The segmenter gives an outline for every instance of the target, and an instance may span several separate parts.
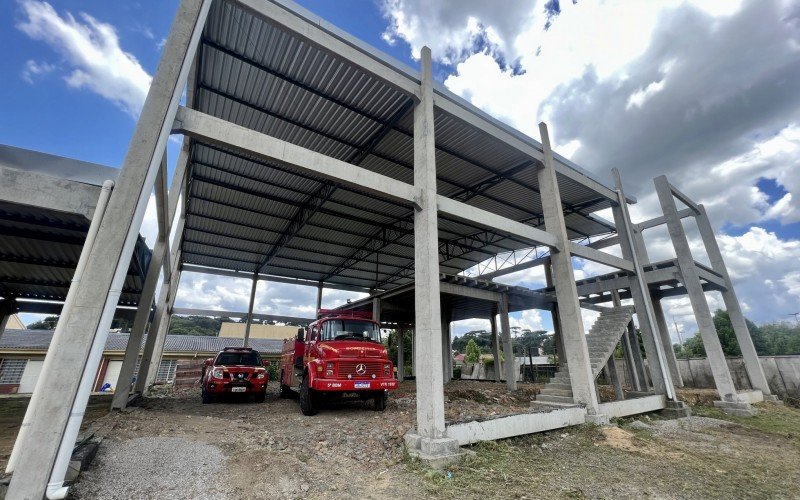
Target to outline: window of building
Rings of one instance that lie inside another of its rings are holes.
[[[171,360],[162,359],[159,367],[156,379],[157,382],[170,382],[174,381],[177,364],[177,360],[173,359]]]
[[[23,373],[27,364],[28,359],[3,359],[0,363],[0,384],[19,384],[22,378]]]

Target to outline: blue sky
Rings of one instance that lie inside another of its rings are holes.
[[[661,2],[561,2],[560,9],[546,11],[542,0],[510,0],[502,4],[477,0],[311,0],[298,3],[371,45],[412,66],[422,44],[433,48],[436,80],[484,110],[536,138],[538,121],[548,121],[556,149],[605,180],[612,166],[621,169],[627,190],[640,200],[632,209],[635,221],[659,215],[651,179],[664,172],[689,195],[705,204],[720,233],[720,242],[748,315],[760,322],[781,319],[783,314],[800,310],[800,167],[800,21],[800,10],[795,3],[779,0],[665,0]],[[141,82],[153,73],[178,1],[127,2],[10,0],[0,3],[0,43],[6,50],[0,66],[4,78],[0,84],[0,142],[113,166],[121,165],[146,87]],[[181,283],[187,305],[241,309],[247,298],[248,283],[195,277]],[[296,315],[314,301],[309,291],[270,286],[258,293],[261,311]],[[647,238],[653,259],[671,257],[665,234],[656,232]],[[520,326],[551,329],[548,314],[529,313],[514,319]],[[543,276],[535,271],[504,277],[504,281],[541,287]],[[686,318],[688,303],[680,300],[665,302],[669,315]],[[579,264],[579,276],[601,272],[595,266]],[[489,324],[478,321],[459,325],[459,331]],[[331,292],[326,300],[332,303],[346,296]],[[146,221],[143,231],[147,236],[153,224]],[[680,323],[693,332],[690,318]],[[170,156],[174,162],[176,145],[172,142]],[[721,301],[710,295],[713,309]]]

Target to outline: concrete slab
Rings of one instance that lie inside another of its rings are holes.
[[[404,440],[406,448],[410,456],[420,460],[430,467],[436,469],[441,469],[449,465],[462,460],[470,451],[461,449],[458,440],[450,438],[430,438],[424,437],[411,430],[404,435]]]

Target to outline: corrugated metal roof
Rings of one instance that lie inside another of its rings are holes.
[[[201,355],[208,355],[216,353],[227,347],[238,347],[242,345],[243,339],[239,338],[181,335],[167,335],[164,352],[176,352],[197,353]],[[15,351],[48,350],[54,331],[46,330],[6,330],[0,341],[0,350]],[[250,339],[250,346],[263,354],[275,355],[280,353],[283,344],[282,340],[264,339]],[[129,335],[125,333],[109,333],[104,350],[109,351],[124,351],[127,346]],[[143,338],[142,347],[145,343]]]
[[[392,288],[413,279],[413,213],[410,208],[351,187],[329,185],[329,181],[283,166],[272,165],[210,144],[191,143],[187,222],[182,257],[188,263],[246,271],[260,270],[274,275],[372,288]],[[340,57],[226,2],[215,2],[202,37],[191,106],[200,111],[320,153],[407,182],[413,182],[413,97]],[[435,113],[438,193],[536,227],[543,225],[537,178],[537,162],[515,148],[437,107]],[[472,224],[440,217],[439,235],[441,272],[457,273],[496,254],[531,246],[523,240]],[[591,213],[610,206],[610,201],[590,188],[558,174],[569,236],[575,239],[613,232],[613,225],[593,218]]]

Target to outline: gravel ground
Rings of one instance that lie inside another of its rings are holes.
[[[208,476],[217,477],[223,472],[227,459],[217,446],[181,438],[163,437],[142,437],[120,442],[113,447],[105,446],[101,447],[93,467],[82,476],[74,494],[80,498],[91,498],[107,500],[126,499],[132,498],[134,490],[137,498],[181,499],[186,498],[224,499],[230,496],[231,490],[225,481],[208,481]]]
[[[335,497],[382,498],[388,496],[403,498],[425,494],[419,476],[407,470],[403,462],[401,438],[413,424],[416,412],[413,382],[405,382],[391,395],[386,412],[373,412],[370,402],[346,401],[328,404],[316,417],[304,417],[295,399],[279,399],[276,384],[270,384],[266,403],[228,401],[207,405],[200,404],[199,389],[162,394],[143,400],[142,408],[130,414],[116,413],[103,418],[113,419],[115,428],[101,446],[101,450],[90,471],[80,477],[74,498],[262,498]],[[488,417],[530,411],[530,402],[538,387],[523,383],[519,392],[511,396],[501,384],[454,381],[446,387],[446,417],[449,421]]]

